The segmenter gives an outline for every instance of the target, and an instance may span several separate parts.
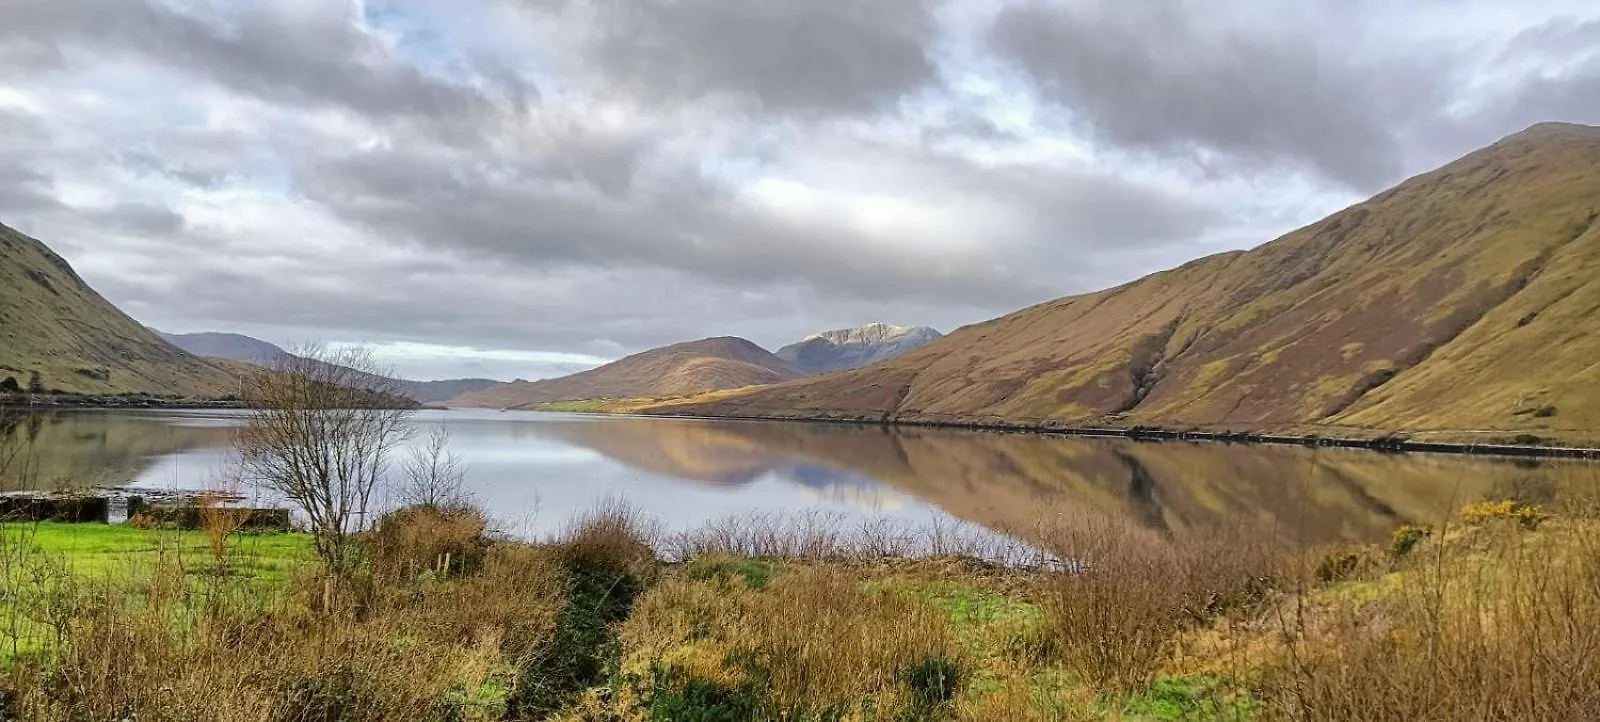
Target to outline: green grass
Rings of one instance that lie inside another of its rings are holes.
[[[42,554],[60,559],[72,572],[91,578],[107,573],[125,572],[136,567],[146,568],[166,559],[176,559],[190,568],[198,570],[207,569],[213,557],[206,535],[201,531],[145,530],[124,525],[45,523],[35,524],[9,524],[3,530],[8,546],[15,540],[25,540]],[[282,583],[291,571],[313,559],[309,535],[289,533],[240,533],[228,539],[229,555],[236,576],[246,576],[264,583]]]
[[[1226,686],[1215,680],[1203,678],[1182,678],[1170,677],[1156,680],[1146,689],[1125,702],[1122,711],[1122,718],[1134,720],[1247,720],[1253,717],[1256,707],[1255,701],[1247,696],[1226,690]]]
[[[175,564],[193,577],[211,574],[217,566],[204,531],[146,530],[123,525],[52,523],[0,523],[0,553],[6,589],[0,590],[0,619],[14,620],[17,628],[6,630],[0,647],[0,666],[8,664],[13,653],[24,653],[36,649],[45,629],[34,610],[62,584],[123,583],[144,578],[165,564]],[[314,560],[309,535],[288,533],[253,533],[233,535],[227,543],[228,579],[244,583],[243,590],[259,601],[284,588],[291,572]]]

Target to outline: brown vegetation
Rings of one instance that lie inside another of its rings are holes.
[[[663,407],[664,413],[917,421],[1153,425],[1258,430],[1315,427],[1391,431],[1535,431],[1541,436],[1587,441],[1600,410],[1594,377],[1600,288],[1600,128],[1546,124],[1516,135],[1254,250],[1210,257],[1109,290],[1062,299],[956,331],[940,341],[884,364],[707,401]]]
[[[174,555],[135,575],[84,577],[33,553],[31,579],[6,577],[11,589],[29,589],[27,605],[6,607],[36,624],[31,649],[10,649],[11,667],[0,682],[3,712],[21,719],[530,719],[596,720],[961,719],[1498,719],[1563,720],[1585,718],[1600,694],[1600,634],[1591,622],[1600,611],[1600,523],[1583,508],[1539,511],[1545,522],[1532,527],[1516,503],[1470,509],[1463,518],[1400,545],[1293,552],[1261,539],[1220,536],[1180,543],[1117,519],[1092,516],[1047,519],[1061,565],[1006,568],[965,556],[953,541],[938,558],[889,557],[880,534],[836,534],[815,542],[801,526],[709,530],[678,563],[662,563],[653,547],[668,544],[624,506],[603,506],[548,543],[496,540],[481,512],[424,507],[397,511],[360,537],[360,593],[323,607],[315,568],[281,589],[231,574],[189,575]],[[727,552],[753,542],[803,557],[745,556]]]

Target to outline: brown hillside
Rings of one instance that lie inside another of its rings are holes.
[[[530,382],[521,381],[499,385],[454,399],[450,405],[510,408],[573,400],[663,398],[717,390],[775,383],[799,377],[800,372],[755,344],[743,339],[722,337],[678,344],[637,354],[598,368],[561,378]]]
[[[112,305],[84,282],[63,259],[40,242],[0,224],[0,383],[11,378],[25,388],[37,374],[38,384],[46,389],[89,394],[121,393],[172,394],[191,396],[215,396],[229,394],[238,384],[234,375],[171,345]]]
[[[1016,422],[1107,423],[1270,429],[1324,425],[1390,430],[1517,430],[1572,437],[1600,427],[1600,174],[1600,127],[1545,124],[1530,129],[1256,249],[1210,257],[1106,291],[1061,299],[967,328],[910,354],[873,367],[669,409],[675,413],[801,417],[845,416],[922,421],[1003,419]]]

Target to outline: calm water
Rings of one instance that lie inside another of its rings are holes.
[[[445,424],[467,466],[469,488],[486,507],[516,532],[534,536],[556,530],[573,515],[608,497],[622,497],[663,522],[668,529],[686,529],[747,512],[796,513],[817,511],[842,517],[915,523],[952,518],[985,526],[1017,528],[1063,510],[1089,510],[1130,516],[1144,525],[1180,536],[1213,527],[1245,525],[1267,529],[1302,543],[1382,539],[1399,524],[1436,522],[1453,509],[1476,499],[1507,496],[1547,503],[1600,488],[1600,465],[1358,451],[1073,439],[1030,435],[782,423],[682,420],[458,410],[418,413],[414,423],[423,430]],[[228,475],[230,431],[241,421],[236,412],[72,412],[31,417],[8,433],[32,442],[31,487],[131,486],[204,489]],[[0,479],[13,490],[25,482]]]

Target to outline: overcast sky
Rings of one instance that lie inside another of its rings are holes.
[[[67,257],[94,286],[137,319],[167,331],[233,330],[273,341],[367,342],[413,377],[550,375],[669,342],[736,334],[773,348],[815,331],[876,321],[951,328],[1069,293],[1098,289],[1217,251],[1253,246],[1540,120],[1600,123],[1600,4],[1589,0],[1193,0],[1188,2],[905,0],[0,0],[0,221],[36,236]]]

